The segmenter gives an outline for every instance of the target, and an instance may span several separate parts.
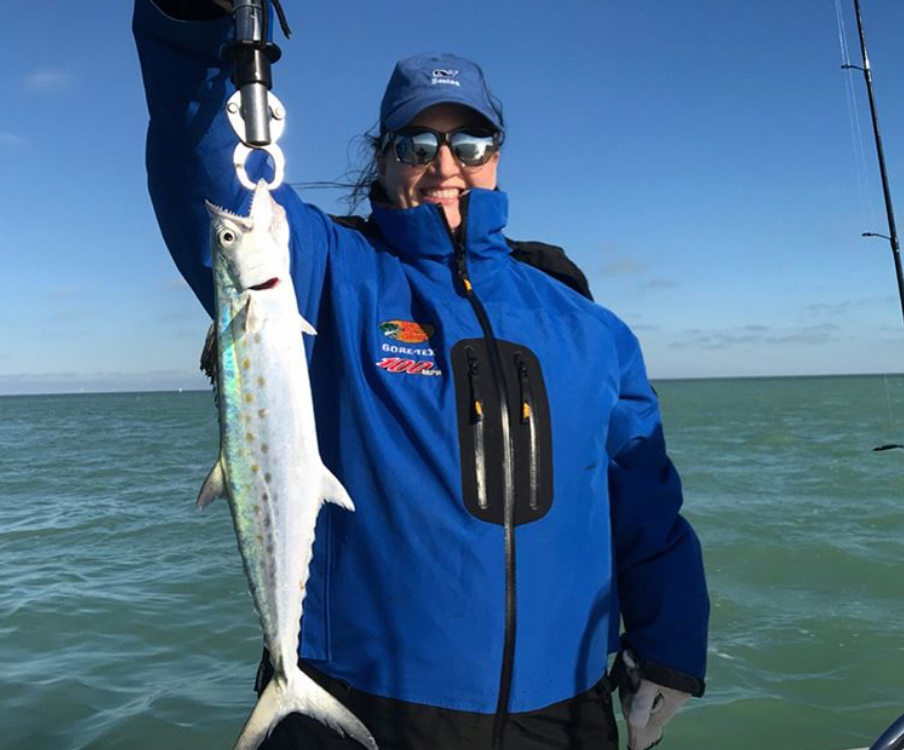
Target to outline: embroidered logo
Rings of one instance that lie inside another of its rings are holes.
[[[433,69],[431,83],[433,85],[439,84],[452,85],[460,87],[461,83],[457,80],[455,80],[459,73],[459,70],[447,69]]]
[[[429,360],[419,361],[396,357],[384,357],[382,360],[376,363],[377,367],[385,370],[391,373],[398,374],[433,376],[438,376],[443,375],[441,371],[435,367],[435,363]]]
[[[432,336],[435,331],[435,327],[428,324],[420,324],[412,321],[396,320],[390,320],[379,323],[379,328],[385,336],[407,344],[420,344],[425,342]]]

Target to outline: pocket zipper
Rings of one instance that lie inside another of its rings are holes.
[[[474,356],[474,351],[470,347],[467,351],[468,361],[468,374],[471,393],[471,422],[473,433],[475,457],[475,467],[478,507],[483,510],[487,509],[488,503],[486,481],[485,448],[485,432],[483,408],[483,403],[480,392],[479,360]]]
[[[538,460],[539,446],[539,438],[535,416],[533,412],[533,401],[527,365],[520,355],[516,353],[515,358],[520,388],[521,404],[521,423],[527,425],[529,430],[529,507],[535,511],[539,509],[539,464]]]

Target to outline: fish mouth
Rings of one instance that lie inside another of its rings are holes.
[[[250,290],[261,291],[271,289],[275,287],[279,284],[279,277],[274,277],[260,284],[254,285],[249,287]]]

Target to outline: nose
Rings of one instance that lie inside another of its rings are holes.
[[[457,161],[453,155],[448,144],[442,144],[439,149],[437,155],[431,164],[431,167],[435,174],[441,177],[450,177],[458,173],[459,166]]]

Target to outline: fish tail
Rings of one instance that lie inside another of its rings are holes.
[[[256,750],[283,718],[292,713],[300,713],[316,719],[342,736],[348,735],[370,750],[378,750],[375,740],[365,726],[337,699],[295,666],[285,679],[275,676],[265,688],[247,721],[235,745],[233,750]]]

